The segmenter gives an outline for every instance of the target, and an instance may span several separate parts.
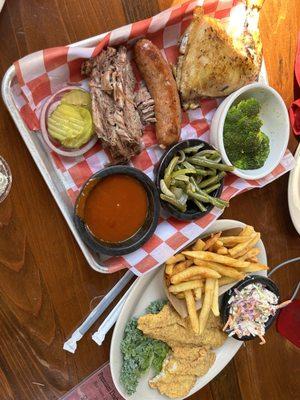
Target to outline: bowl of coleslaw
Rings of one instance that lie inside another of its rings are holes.
[[[253,275],[247,277],[234,286],[223,295],[222,302],[220,310],[225,332],[231,337],[243,341],[251,340],[259,337],[261,341],[260,344],[265,344],[264,334],[274,322],[279,312],[279,307],[280,295],[278,287],[271,279],[257,275]]]

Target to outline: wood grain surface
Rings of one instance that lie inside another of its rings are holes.
[[[93,298],[105,294],[120,277],[121,273],[108,276],[95,273],[87,264],[7,111],[0,100],[0,153],[10,164],[13,175],[13,186],[10,196],[0,207],[0,400],[32,400],[57,399],[106,361],[109,357],[110,337],[100,349],[91,340],[90,333],[82,340],[75,355],[68,354],[62,350],[63,342],[88,312]],[[0,78],[15,60],[36,50],[74,42],[152,15],[171,5],[172,0],[8,0],[0,15]],[[267,345],[260,347],[257,342],[249,342],[226,368],[205,388],[189,398],[208,400],[299,400],[300,387],[299,374],[299,350],[281,337],[273,327],[268,335]],[[289,217],[287,198],[288,174],[263,189],[246,193],[233,200],[223,217],[237,219],[253,225],[260,231],[268,253],[270,267],[286,259],[300,255],[300,241]],[[261,15],[261,32],[270,84],[279,91],[288,106],[293,98],[293,68],[297,33],[300,27],[300,0],[266,0]],[[285,299],[299,279],[299,266],[291,265],[288,270],[277,273],[274,278],[278,283]],[[290,150],[296,150],[296,140],[291,137]]]

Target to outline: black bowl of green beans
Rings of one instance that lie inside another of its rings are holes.
[[[206,142],[199,139],[189,139],[180,142],[171,147],[162,157],[159,164],[156,168],[156,185],[160,194],[161,205],[165,209],[174,217],[181,220],[193,220],[202,217],[208,213],[213,207],[224,208],[230,204],[226,201],[219,198],[223,189],[223,184],[226,173],[233,170],[233,167],[223,164],[220,153],[216,149]]]

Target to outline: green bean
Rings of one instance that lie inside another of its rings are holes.
[[[195,193],[190,190],[187,190],[187,192],[188,196],[192,198],[193,199],[195,199],[202,202],[206,202],[208,203],[211,201],[209,201],[207,196],[204,196],[200,194],[195,192]]]
[[[186,192],[189,191],[194,192],[192,193],[196,192],[196,187],[191,181],[187,184],[186,188]]]
[[[167,187],[171,186],[170,185],[171,179],[171,173],[173,172],[174,168],[178,162],[179,158],[178,156],[175,156],[170,162],[165,170],[164,176],[164,180]]]
[[[222,159],[221,156],[211,156],[207,158],[212,161],[219,163],[220,162],[221,162]]]
[[[188,199],[188,195],[185,193],[183,193],[181,197],[178,199],[177,199],[181,204],[186,205]]]
[[[226,173],[223,171],[217,175],[202,181],[199,185],[199,189],[200,188],[202,189],[207,187],[218,182],[226,176]]]
[[[220,153],[216,150],[205,149],[207,150],[203,150],[193,155],[193,157],[203,157],[215,155],[216,156],[220,156]]]
[[[193,165],[186,161],[185,160],[182,164],[184,168],[190,169],[194,169],[195,171],[195,167]]]
[[[209,170],[202,169],[196,168],[195,167],[196,174],[199,175],[204,176],[208,175]]]
[[[195,165],[198,165],[204,167],[220,170],[225,171],[232,171],[234,168],[235,167],[224,164],[217,163],[204,158],[196,157],[189,157],[187,160],[191,163]]]
[[[199,193],[200,190],[199,185],[196,180],[192,177],[190,179],[191,181],[194,185],[197,192]]]
[[[160,194],[160,198],[165,201],[166,201],[171,204],[175,207],[179,209],[180,211],[185,212],[186,210],[186,204],[183,204],[178,201],[175,197],[170,197],[163,194]]]
[[[185,175],[180,175],[178,176],[175,177],[176,182],[177,180],[182,181],[188,183],[189,181],[189,177]]]
[[[200,189],[199,189],[197,193],[194,193],[190,191],[187,191],[187,194],[191,197],[202,202],[206,203],[210,203],[215,206],[219,208],[223,208],[228,206],[229,204],[228,202],[221,199],[210,196],[206,193]]]
[[[170,187],[170,191],[175,195],[176,199],[179,199],[182,195],[184,193],[183,189],[175,186],[171,186],[173,187]]]
[[[218,183],[214,185],[206,188],[202,190],[204,191],[204,192],[208,194],[213,192],[218,189],[221,185],[222,184]]]
[[[162,178],[160,181],[160,188],[162,192],[163,193],[168,196],[171,197],[175,197],[175,196],[169,189],[165,183],[165,182]]]
[[[171,176],[173,178],[175,178],[180,175],[193,174],[197,173],[196,172],[195,169],[182,169],[172,173]]]
[[[174,194],[176,199],[182,204],[186,204],[187,200],[188,200],[188,196],[184,190],[180,188],[174,187],[172,187],[171,190],[173,194]]]
[[[203,190],[199,189],[199,194],[204,197],[206,197],[209,202],[215,206],[219,208],[229,207],[229,202],[226,201],[218,198],[213,197],[204,192]]]
[[[197,205],[200,210],[200,211],[205,212],[207,210],[203,204],[199,201],[195,199],[193,199],[194,203]]]
[[[198,185],[194,177],[190,177],[190,183],[194,186],[194,190],[192,191],[194,192],[198,189]],[[187,185],[187,189],[189,189],[189,188]]]
[[[183,149],[184,153],[188,154],[190,153],[194,153],[199,152],[197,151],[204,147],[204,145],[202,142],[201,144]]]
[[[185,152],[184,154],[183,150],[181,150],[179,151],[180,157],[178,161],[178,164],[184,162],[186,157]]]
[[[185,190],[186,189],[186,185],[184,181],[181,181],[176,179],[172,179],[171,182],[170,186],[175,186],[179,188],[181,188]]]
[[[216,170],[210,169],[201,169],[197,168],[195,169],[197,174],[198,175],[199,175],[203,177],[206,176],[211,176],[216,175]]]

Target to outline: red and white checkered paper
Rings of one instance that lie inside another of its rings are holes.
[[[151,39],[170,63],[174,63],[178,55],[178,40],[189,24],[194,7],[203,1],[193,1],[167,10],[153,17],[114,30],[105,35],[97,46],[92,48],[80,47],[61,47],[42,50],[27,56],[15,63],[18,83],[13,88],[14,99],[22,117],[31,130],[38,131],[41,107],[49,96],[67,84],[77,84],[87,88],[87,81],[82,79],[80,68],[83,59],[97,55],[108,44],[114,46],[125,43],[131,57],[131,47],[137,38],[145,36]],[[113,272],[123,268],[130,268],[139,275],[161,264],[170,256],[204,232],[207,227],[221,215],[222,211],[216,208],[204,217],[192,222],[179,221],[162,214],[157,228],[152,238],[138,250],[122,257],[112,257],[104,260],[103,264]],[[49,150],[53,163],[70,198],[74,203],[82,185],[94,173],[103,168],[109,160],[108,154],[98,142],[93,148],[81,157],[71,158],[62,157]],[[218,104],[216,99],[205,99],[200,102],[198,109],[184,112],[182,116],[181,140],[199,137],[209,143],[210,137],[210,122]],[[288,150],[281,162],[269,176],[255,181],[247,181],[230,174],[226,179],[222,198],[228,200],[240,193],[256,187],[262,187],[293,168],[293,157]],[[159,161],[163,151],[157,145],[154,126],[147,126],[143,135],[144,150],[132,159],[131,165],[143,171],[152,178],[154,165]],[[238,0],[206,0],[203,5],[205,13],[221,19],[227,19],[232,9],[238,4]],[[141,80],[136,67],[133,66],[138,82]]]

